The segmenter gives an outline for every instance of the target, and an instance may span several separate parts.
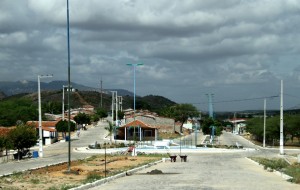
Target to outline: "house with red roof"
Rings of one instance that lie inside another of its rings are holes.
[[[42,121],[42,137],[43,143],[44,145],[48,145],[53,143],[57,141],[58,139],[58,133],[55,127],[58,121]],[[25,124],[30,125],[34,125],[36,129],[38,133],[39,131],[39,122],[37,121],[29,121]]]
[[[121,126],[117,129],[117,133],[116,137],[117,139],[128,140],[134,140],[134,136],[137,140],[143,141],[146,140],[157,140],[158,134],[158,128],[159,127],[148,124],[147,124],[139,120],[134,120],[130,122],[122,126]]]
[[[0,127],[0,138],[2,136],[3,137],[7,136],[10,131],[11,130],[15,127]]]

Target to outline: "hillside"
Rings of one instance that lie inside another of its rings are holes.
[[[9,81],[0,81],[0,92],[1,92],[8,96],[25,93],[33,93],[37,92],[38,88],[38,84],[37,81],[29,81],[23,80],[25,81],[17,81],[13,82]],[[51,81],[53,82],[45,83],[47,82],[42,82],[40,83],[41,87],[42,88],[40,89],[53,91],[54,90],[62,90],[63,86],[68,84],[68,82],[66,81]],[[90,87],[73,82],[71,82],[71,86],[76,89],[80,91],[100,91],[100,90],[96,88]],[[110,90],[111,91],[118,91],[118,95],[122,96],[126,96],[127,95],[132,96],[133,94],[132,92],[122,89],[103,89],[103,93],[107,94],[111,94]]]
[[[0,100],[5,98],[6,97],[5,93],[4,93],[0,91]]]
[[[70,104],[72,108],[76,108],[81,107],[88,104],[94,106],[95,108],[99,108],[101,104],[101,93],[94,91],[78,91],[76,92],[72,92],[70,98]],[[147,109],[151,111],[159,112],[163,108],[176,104],[176,103],[164,97],[160,96],[149,95],[144,97],[136,97],[136,109]],[[43,104],[51,102],[56,104],[60,109],[62,104],[62,90],[54,90],[50,91],[41,91],[41,99]],[[3,100],[16,99],[24,97],[28,98],[34,102],[34,104],[38,104],[38,97],[36,91],[35,93],[25,94],[20,94],[4,98]],[[102,107],[107,110],[111,110],[111,102],[112,104],[111,94],[107,94],[103,93],[102,96]],[[133,108],[133,97],[128,95],[123,97],[123,110],[130,108]],[[65,105],[67,105],[67,94],[65,91]],[[118,93],[119,95],[119,90]]]

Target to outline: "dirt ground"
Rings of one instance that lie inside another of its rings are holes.
[[[142,165],[162,159],[162,155],[141,155],[134,157],[122,155],[112,156],[111,155],[106,157],[106,165],[104,155],[100,155],[98,156],[93,156],[90,158],[84,160],[74,161],[71,164],[71,169],[72,170],[68,171],[68,164],[66,163],[61,164],[53,166],[50,166],[35,170],[27,171],[23,173],[16,173],[10,176],[0,178],[0,189],[5,190],[23,190],[27,189],[34,190],[42,190],[40,189],[53,190],[68,189],[74,187],[103,178],[105,175],[105,166],[106,168],[106,176],[110,176],[136,167]]]

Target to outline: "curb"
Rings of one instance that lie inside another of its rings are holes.
[[[95,187],[99,186],[111,181],[115,180],[119,178],[127,176],[126,175],[126,173],[131,173],[129,174],[135,173],[142,170],[150,167],[159,163],[163,162],[163,160],[161,160],[141,166],[133,169],[129,170],[126,171],[103,179],[95,181],[95,182],[85,184],[78,187],[72,188],[69,190],[84,190]]]
[[[0,178],[2,177],[6,177],[12,175],[14,175],[16,173],[25,173],[25,172],[39,169],[44,168],[49,166],[53,166],[63,164],[67,162],[57,162],[59,163],[55,163],[42,166],[28,169],[17,171],[13,171],[13,172],[1,175],[0,174]]]

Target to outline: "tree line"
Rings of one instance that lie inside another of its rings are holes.
[[[300,116],[299,114],[295,115],[285,114],[283,118],[284,118],[283,126],[284,130],[283,129],[284,142],[285,142],[289,140],[293,141],[295,138],[299,141],[297,142],[300,143]],[[266,134],[265,132],[266,137],[265,139],[267,144],[271,144],[276,143],[280,140],[280,116],[278,115],[266,118]],[[251,133],[254,139],[260,142],[264,141],[263,140],[264,126],[264,119],[265,118],[262,117],[258,118],[253,118],[247,121],[247,126],[246,128],[247,132]]]

